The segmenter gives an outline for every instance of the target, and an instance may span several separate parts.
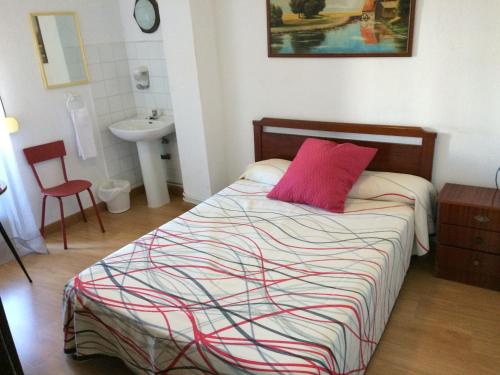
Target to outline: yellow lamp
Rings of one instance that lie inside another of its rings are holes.
[[[4,125],[9,133],[10,134],[17,132],[19,129],[19,124],[16,118],[12,117],[7,117],[3,119]]]

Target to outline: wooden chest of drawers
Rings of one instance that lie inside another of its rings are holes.
[[[446,184],[439,196],[438,203],[438,242],[436,262],[436,273],[439,277],[493,289],[500,290],[500,192],[494,189],[450,184]]]

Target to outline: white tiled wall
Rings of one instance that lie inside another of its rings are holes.
[[[134,94],[137,110],[139,114],[150,114],[152,109],[159,109],[165,112],[172,112],[171,100],[169,91],[166,61],[164,60],[163,43],[160,41],[150,41],[146,42],[127,42],[126,47],[131,73],[140,66],[147,66],[150,74],[150,88],[145,90],[138,90],[134,82],[133,86]]]
[[[110,178],[126,179],[134,186],[142,185],[142,180],[136,147],[135,143],[123,141],[113,135],[108,129],[109,124],[138,115],[149,115],[153,109],[171,113],[172,108],[169,90],[166,64],[161,40],[154,42],[133,42],[90,45],[86,46],[87,56],[91,78],[94,103],[104,149],[105,158]],[[171,154],[171,160],[166,161],[168,181],[172,183],[182,184],[179,156],[175,135],[171,135],[169,140],[169,144],[165,146],[165,152]],[[150,73],[150,88],[145,90],[136,89],[132,74],[133,70],[140,66],[147,66]]]
[[[126,179],[134,186],[142,185],[142,179],[136,147],[135,143],[123,141],[112,134],[108,129],[109,124],[125,119],[136,116],[137,112],[130,77],[130,71],[125,44],[120,42],[111,44],[105,44],[87,45],[86,48],[89,70],[91,77],[91,86],[100,133],[104,148],[104,155],[110,179]]]
[[[165,55],[163,51],[163,42],[159,41],[148,41],[136,42],[126,42],[127,54],[130,67],[131,78],[134,70],[140,66],[146,66],[149,71],[150,82],[151,86],[145,90],[140,90],[135,86],[135,82],[132,82],[137,113],[140,115],[149,115],[153,109],[157,109],[163,112],[172,113],[172,102],[170,96],[170,90],[168,85],[167,64],[165,60]],[[182,184],[182,178],[176,137],[173,135],[169,137],[169,144],[165,146],[165,152],[170,154],[171,159],[166,161],[168,181],[177,184]]]

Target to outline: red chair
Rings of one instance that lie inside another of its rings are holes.
[[[84,212],[79,194],[85,190],[87,190],[89,194],[102,232],[105,232],[98,209],[96,205],[94,197],[90,188],[93,185],[88,180],[68,180],[64,159],[66,152],[63,140],[61,140],[54,142],[45,144],[24,149],[23,150],[28,163],[31,167],[34,173],[37,182],[43,195],[42,209],[41,234],[45,237],[45,216],[46,198],[50,196],[58,199],[60,208],[61,220],[61,228],[63,233],[64,245],[64,249],[67,249],[67,243],[63,204],[62,198],[67,196],[76,195],[76,196],[84,222],[88,222]],[[65,182],[59,185],[48,188],[44,187],[36,170],[35,164],[56,158],[60,158],[64,178]]]

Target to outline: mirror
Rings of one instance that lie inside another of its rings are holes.
[[[156,0],[136,0],[134,12],[134,17],[141,30],[145,33],[153,33],[158,29],[160,22],[159,9]]]
[[[89,77],[77,16],[75,13],[31,13],[31,20],[34,39],[39,59],[42,77],[44,84],[46,88],[56,88],[89,83]]]

